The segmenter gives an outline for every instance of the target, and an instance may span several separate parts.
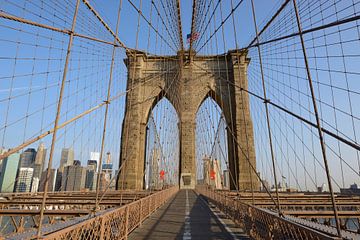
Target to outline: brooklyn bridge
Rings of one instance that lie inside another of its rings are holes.
[[[360,0],[195,0],[191,1],[169,0],[0,0],[0,239],[360,239],[360,73]]]

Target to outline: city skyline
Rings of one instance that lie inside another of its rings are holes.
[[[20,153],[14,153],[1,161],[0,168],[0,192],[32,192],[43,191],[47,172],[47,166],[45,166],[47,149],[44,143],[41,141],[36,151],[34,148],[28,148]],[[86,166],[82,166],[81,160],[74,160],[75,151],[71,148],[63,148],[60,160],[61,165],[57,168],[51,168],[50,178],[48,181],[49,191],[82,191],[86,189],[92,190],[96,190],[96,180],[98,173],[99,152],[89,152],[89,158]],[[103,166],[102,172],[105,174],[105,178],[101,177],[101,181],[102,186],[107,187],[113,179],[113,174],[115,170],[111,161],[110,152],[107,152]],[[10,149],[1,148],[1,155]]]

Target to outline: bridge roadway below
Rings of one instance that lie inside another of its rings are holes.
[[[194,190],[180,190],[176,195],[154,213],[129,235],[129,240],[150,239],[181,239],[185,240],[196,239],[249,239],[249,238],[244,231],[236,226],[233,222],[207,202],[206,198],[199,196]]]

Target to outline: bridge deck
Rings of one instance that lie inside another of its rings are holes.
[[[249,239],[242,229],[237,228],[231,220],[227,219],[224,215],[217,211],[202,198],[199,196],[192,190],[180,190],[175,197],[170,200],[155,213],[151,216],[139,227],[132,232],[129,237],[130,240],[147,239]]]

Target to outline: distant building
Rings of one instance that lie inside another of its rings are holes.
[[[79,160],[74,160],[73,165],[77,166],[81,166],[81,161]]]
[[[95,190],[96,188],[96,174],[95,170],[91,169],[86,169],[86,175],[85,184],[85,188],[91,190]]]
[[[105,175],[105,178],[110,181],[112,177],[113,165],[112,163],[106,163],[102,165],[102,171]]]
[[[18,167],[20,159],[20,154],[18,153],[14,153],[9,156],[5,158],[0,162],[2,162],[1,166],[2,165],[0,177],[0,192],[13,192],[14,190],[15,183],[17,172]]]
[[[54,191],[62,191],[62,180],[63,172],[64,170],[60,168],[58,168],[56,172],[55,179]]]
[[[110,189],[115,189],[115,181],[112,181],[113,169],[113,164],[111,163],[105,163],[104,165],[103,163],[102,171],[104,174],[104,178],[105,178],[107,182],[107,186],[105,187],[108,187]]]
[[[57,173],[56,169],[50,169],[50,176],[48,180],[48,191],[50,192],[55,190],[55,184]],[[45,187],[45,182],[47,175],[47,169],[44,170],[41,176],[41,177],[38,190],[39,192],[43,192]]]
[[[35,159],[35,163],[33,169],[34,167],[34,172],[33,177],[36,178],[41,179],[41,174],[42,174],[45,163],[45,161],[47,150],[45,147],[44,143],[40,143],[39,147],[38,147]]]
[[[1,155],[7,152],[9,149],[4,148],[0,147],[0,155]],[[2,162],[4,161],[0,160],[0,174],[1,172],[2,166]]]
[[[74,152],[72,148],[63,148],[61,154],[60,165],[60,169],[61,173],[65,167],[68,166],[73,165],[74,161]]]
[[[27,148],[22,154],[21,152],[20,159],[20,163],[19,168],[33,168],[34,164],[35,164],[36,154],[37,153],[35,149],[31,148]]]
[[[105,189],[107,188],[113,190],[115,189],[116,182],[114,178],[114,180],[112,180],[113,176],[113,165],[111,161],[111,156],[110,152],[107,152],[106,155],[106,162],[102,167],[102,172],[104,173],[104,177],[106,181],[106,184]]]
[[[85,184],[85,188],[91,190],[96,190],[96,186],[97,176],[96,171],[97,173],[97,160],[88,160],[87,162],[86,173]]]
[[[20,169],[19,167],[18,175],[16,183],[15,192],[30,192],[31,188],[32,179],[34,170],[33,168],[27,168],[21,167]]]
[[[43,164],[38,164],[35,162],[33,166],[34,172],[33,174],[33,178],[41,179],[41,177],[43,169]]]
[[[328,190],[327,186],[324,182],[322,185],[317,187],[317,191],[320,192],[327,192]]]
[[[264,179],[263,178],[261,186],[260,191],[264,192],[266,191],[270,191],[271,189],[270,190],[270,185],[268,181]]]
[[[100,157],[100,153],[98,152],[90,152],[90,160],[95,161],[96,163],[96,167],[100,167],[98,165]],[[96,169],[97,171],[99,170],[97,169]]]
[[[106,173],[102,172],[100,174],[100,179],[99,190],[102,191],[106,190],[110,182],[108,180],[105,176],[105,174]]]
[[[93,160],[99,161],[100,155],[100,153],[98,152],[90,152],[90,159]]]
[[[84,189],[85,189],[86,172],[86,168],[79,166],[71,165],[73,166],[66,166],[63,173],[62,180],[62,191],[80,191]]]
[[[351,184],[350,187],[345,189],[346,188],[341,188],[340,190],[341,194],[357,195],[360,195],[360,188],[357,187],[359,186],[355,183],[353,184]]]
[[[56,175],[55,186],[55,191],[64,191],[64,183],[66,180],[66,178],[64,178],[64,169],[68,166],[72,166],[74,163],[74,152],[72,148],[63,148],[61,153],[60,166],[57,171]]]
[[[92,168],[93,170],[97,171],[97,161],[95,160],[89,160],[88,159],[87,166]]]
[[[111,156],[110,152],[107,152],[107,154],[106,163],[109,164],[111,163]]]
[[[110,181],[108,189],[111,190],[115,190],[116,188],[116,179]]]
[[[39,187],[40,179],[36,177],[33,177],[31,187],[31,192],[37,192]]]
[[[34,150],[36,149],[30,148],[26,149],[20,156],[20,160],[19,169],[22,168],[31,168],[33,169],[32,178],[35,178],[40,179],[43,168],[45,162],[46,152],[45,146],[42,142],[38,147],[38,151]],[[39,182],[34,181],[34,184],[32,179],[31,181],[31,189],[37,189],[38,187]]]

